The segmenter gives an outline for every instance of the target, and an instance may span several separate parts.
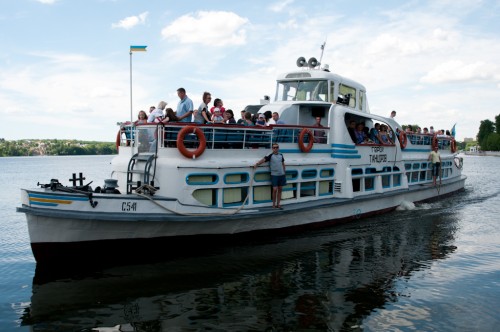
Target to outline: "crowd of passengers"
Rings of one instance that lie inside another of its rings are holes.
[[[395,143],[395,136],[400,137],[399,129],[397,129],[395,134],[390,127],[385,124],[375,123],[373,128],[369,129],[363,122],[356,123],[358,122],[351,120],[348,126],[348,132],[354,144],[374,144],[389,145]],[[438,138],[453,138],[449,130],[441,130],[435,131],[432,125],[429,130],[426,126],[423,130],[418,126],[414,129],[412,125],[408,125],[405,129],[405,133],[408,139],[411,143],[416,145],[431,144],[432,139],[435,135]],[[450,140],[438,140],[439,147],[450,145]]]
[[[383,144],[381,145],[390,144],[394,144],[394,134],[392,130],[385,124],[375,123],[374,127],[370,129],[362,122],[357,123],[353,120],[349,121],[348,131],[350,136],[352,140],[355,144]]]
[[[161,101],[157,107],[151,106],[148,114],[143,110],[139,111],[137,120],[133,124],[161,123],[166,124],[172,122],[206,124],[237,124],[247,126],[268,126],[274,124],[285,124],[280,118],[277,112],[272,113],[269,111],[262,113],[253,114],[244,110],[241,111],[241,118],[236,121],[233,110],[224,108],[223,101],[219,98],[215,98],[211,108],[209,105],[212,99],[211,93],[205,91],[202,96],[202,101],[198,108],[194,108],[192,100],[188,97],[184,88],[178,88],[177,93],[180,100],[175,111],[171,108],[167,108],[167,102]]]

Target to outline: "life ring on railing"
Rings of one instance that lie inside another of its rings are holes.
[[[206,138],[203,132],[200,128],[192,126],[187,126],[180,130],[177,137],[177,147],[180,153],[185,157],[194,159],[202,155],[206,147]],[[185,147],[184,140],[187,134],[196,134],[199,141],[199,146],[194,150],[189,150]]]
[[[312,149],[314,142],[314,136],[311,130],[304,128],[300,133],[298,139],[298,144],[301,151],[306,153],[310,151]],[[304,143],[305,134],[306,135],[308,135],[309,141],[308,145],[306,146]]]
[[[116,144],[117,151],[119,151],[119,147],[121,144],[121,130],[120,128],[117,134],[116,139],[115,145]]]
[[[400,131],[399,134],[399,140],[401,149],[405,149],[407,145],[408,140],[407,137],[406,133],[404,131]]]
[[[457,149],[456,144],[456,140],[454,139],[452,139],[450,143],[450,145],[451,153],[455,153]]]
[[[438,141],[437,136],[435,133],[432,139],[432,149],[433,151],[435,147],[438,147]]]

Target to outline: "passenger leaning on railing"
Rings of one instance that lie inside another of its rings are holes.
[[[224,123],[229,124],[236,124],[236,122],[234,118],[234,114],[232,110],[231,109],[227,109],[224,113]]]
[[[179,120],[172,108],[167,108],[166,111],[166,115],[162,120],[161,122],[164,124],[168,123],[169,122],[175,122],[179,121]]]

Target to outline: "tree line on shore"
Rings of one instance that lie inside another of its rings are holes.
[[[102,155],[117,154],[115,143],[111,142],[80,141],[74,140],[48,139],[29,139],[10,141],[0,138],[0,157],[13,156],[27,156],[50,155]]]
[[[495,117],[495,122],[488,119],[481,121],[479,131],[477,135],[477,139],[481,150],[486,151],[500,151],[500,114]]]

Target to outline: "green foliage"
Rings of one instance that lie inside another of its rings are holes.
[[[482,151],[500,151],[500,114],[495,117],[495,123],[487,119],[481,121],[477,136],[478,143]]]
[[[496,116],[495,119],[495,125],[497,134],[500,134],[500,114]]]
[[[486,146],[487,137],[495,131],[495,127],[494,123],[490,120],[482,120],[480,124],[479,133],[478,131],[477,138],[478,142],[481,147],[482,150],[488,150],[485,148]]]
[[[107,142],[85,142],[73,140],[59,140],[55,139],[49,140],[29,140],[7,141],[0,138],[0,156],[23,156],[46,155],[107,155],[117,153],[115,143]]]
[[[487,151],[500,151],[500,134],[496,133],[492,133],[488,135],[484,141],[484,144],[481,144],[481,149]]]

